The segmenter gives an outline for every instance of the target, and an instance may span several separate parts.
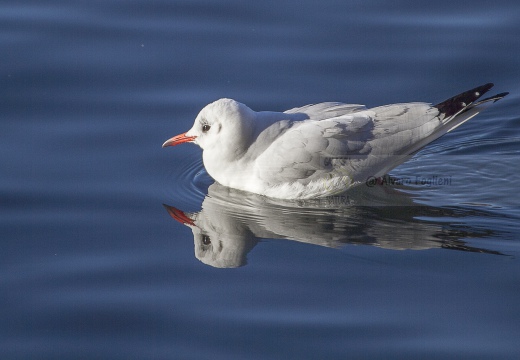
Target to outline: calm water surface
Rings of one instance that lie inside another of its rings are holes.
[[[434,2],[323,1],[298,3],[222,1],[6,1],[0,3],[0,215],[0,351],[2,359],[94,359],[457,358],[520,358],[520,196],[517,171],[520,165],[520,20],[520,5],[514,1],[491,2],[440,1]],[[189,145],[161,150],[165,139],[189,129],[199,109],[219,97],[232,97],[258,110],[280,110],[323,101],[341,101],[372,106],[405,101],[439,101],[490,80],[496,84],[496,92],[511,91],[510,95],[479,116],[418,153],[412,160],[393,170],[386,184],[359,187],[341,196],[314,201],[277,201],[222,188],[203,171],[200,149]],[[195,222],[190,228],[175,220],[181,214]]]

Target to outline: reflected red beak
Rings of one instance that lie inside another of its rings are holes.
[[[194,220],[189,217],[182,211],[178,209],[168,205],[163,205],[168,212],[171,217],[181,223],[186,225],[195,226]]]
[[[162,146],[163,148],[169,146],[173,146],[188,142],[192,142],[195,140],[196,136],[186,136],[186,133],[182,133],[167,140]]]

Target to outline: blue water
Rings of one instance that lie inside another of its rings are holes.
[[[0,355],[1,359],[95,359],[458,358],[520,358],[520,196],[517,171],[520,165],[520,6],[519,2],[459,1],[307,1],[302,3],[223,1],[3,1],[0,5]],[[375,105],[411,101],[439,102],[466,89],[492,81],[496,92],[511,91],[511,95],[417,154],[414,158],[391,172],[393,181],[373,187],[363,186],[342,196],[317,201],[282,202],[233,191],[212,183],[202,166],[200,149],[190,144],[162,150],[161,145],[168,138],[189,129],[200,108],[221,96],[234,98],[257,110],[281,110],[326,100]],[[188,228],[168,215],[174,207],[197,219],[198,227]]]

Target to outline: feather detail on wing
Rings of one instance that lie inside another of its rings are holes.
[[[365,115],[356,114],[339,118],[318,121],[309,120],[298,123],[273,142],[257,160],[255,170],[258,177],[267,182],[272,186],[286,182],[297,182],[305,184],[322,177],[330,178],[338,170],[337,161],[344,161],[349,154],[353,155],[368,152],[367,143],[372,137],[373,122],[371,118]]]
[[[308,115],[308,120],[294,122],[290,128],[274,141],[257,159],[254,170],[257,177],[271,186],[286,186],[293,183],[295,189],[304,186],[315,188],[317,195],[321,190],[321,196],[325,196],[328,182],[334,182],[332,187],[337,192],[343,182],[346,188],[354,182],[361,182],[372,176],[379,177],[405,161],[420,149],[473,117],[490,104],[504,97],[508,93],[503,93],[477,102],[478,98],[492,87],[492,84],[487,84],[456,96],[436,105],[421,102],[396,104],[367,109],[363,105],[335,103],[321,103],[288,110],[287,114],[302,113]]]
[[[321,120],[333,118],[350,114],[361,111],[366,109],[365,105],[353,104],[348,104],[337,102],[323,102],[325,103],[312,104],[301,107],[291,109],[283,112],[287,114],[303,113],[307,115],[309,119],[314,120]]]
[[[415,151],[414,145],[433,134],[442,124],[437,109],[426,103],[408,103],[383,106],[323,120],[307,120],[296,124],[279,138],[275,140],[256,161],[256,175],[274,185],[286,182],[298,182],[304,185],[316,180],[347,176],[353,181],[363,181],[370,176],[380,176],[407,159],[410,150]]]

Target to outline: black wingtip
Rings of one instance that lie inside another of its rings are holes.
[[[474,89],[474,90],[481,89],[482,92],[486,92],[490,90],[494,85],[494,83],[487,83],[487,84],[480,86]]]
[[[486,102],[491,101],[495,102],[503,98],[509,94],[509,92],[503,92],[487,98],[481,100],[475,105]]]
[[[493,101],[497,101],[503,98],[508,95],[509,95],[509,92],[502,92],[504,93],[500,93],[492,97],[495,100]]]
[[[434,106],[442,113],[447,117],[451,116],[456,114],[478,99],[484,94],[490,90],[494,85],[493,83],[487,83],[457,95],[446,100]]]

